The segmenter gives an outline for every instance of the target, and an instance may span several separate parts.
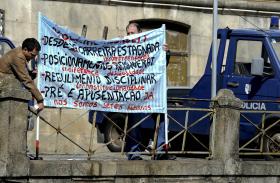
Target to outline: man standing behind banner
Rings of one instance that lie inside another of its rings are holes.
[[[126,139],[126,144],[125,148],[127,152],[140,152],[140,148],[138,142],[141,141],[141,135],[140,131],[139,126],[137,126],[128,133],[128,137]],[[160,114],[160,124],[158,134],[157,147],[158,151],[162,151],[164,149],[158,147],[162,146],[165,142],[165,131],[164,120],[164,114]],[[139,24],[135,23],[129,23],[126,28],[127,35],[137,34],[142,32],[140,27]],[[131,127],[137,122],[141,120],[141,119],[140,115],[130,113],[129,116],[129,127]],[[165,154],[160,154],[156,156],[157,161],[158,160],[172,160],[176,159],[176,157]],[[128,160],[142,160],[141,156],[138,154],[128,154]],[[152,114],[152,119],[153,117],[154,122],[156,122],[156,118],[158,114]],[[164,45],[163,48],[164,50],[169,52],[167,45]],[[168,53],[166,60],[168,66],[168,64],[170,56]]]
[[[43,110],[44,106],[43,101],[43,97],[28,73],[27,66],[28,62],[36,57],[41,49],[41,47],[39,43],[36,39],[32,38],[28,38],[23,41],[22,46],[11,50],[4,55],[3,56],[0,60],[0,78],[5,76],[3,75],[13,75],[24,85],[26,89],[30,91],[33,97],[37,100],[38,106],[38,111],[39,111]]]

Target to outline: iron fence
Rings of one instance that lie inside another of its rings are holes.
[[[205,158],[211,156],[211,148],[209,148],[209,139],[210,129],[215,109],[209,107],[212,101],[210,100],[173,98],[168,101],[173,101],[172,105],[169,105],[168,110],[168,116],[169,126],[177,126],[177,130],[168,132],[173,134],[168,137],[168,144],[177,144],[176,148],[171,147],[168,151],[169,154],[196,155],[203,155]],[[243,156],[256,156],[260,155],[272,158],[280,155],[280,112],[276,110],[246,110],[242,109],[240,112],[240,117],[241,121],[240,126],[240,135],[244,135],[242,130],[250,129],[252,132],[245,132],[251,135],[247,138],[240,138],[239,154]],[[156,154],[166,153],[158,150],[164,146],[157,147],[155,143],[149,152],[146,144],[133,138],[130,133],[133,129],[138,127],[149,118],[152,116],[148,114],[137,122],[132,126],[129,125],[129,115],[125,114],[123,126],[119,125],[119,122],[111,118],[110,113],[101,113],[106,121],[112,124],[115,129],[120,133],[106,143],[94,146],[94,134],[96,126],[96,117],[98,112],[94,112],[91,127],[90,139],[85,139],[90,141],[88,147],[83,146],[71,139],[63,130],[73,122],[80,118],[82,115],[86,115],[88,112],[85,112],[66,125],[61,127],[59,123],[56,127],[42,116],[40,116],[40,120],[48,125],[55,130],[56,134],[62,136],[85,153],[88,159],[92,159],[98,149],[103,148],[112,143],[118,141],[121,146],[121,150],[120,152],[123,156],[125,153],[132,154],[140,154],[149,155],[153,158]],[[125,152],[126,140],[127,138],[131,138],[139,144],[143,151],[139,152]],[[207,125],[204,140],[199,136],[193,128],[205,124]],[[158,114],[155,122],[154,136],[153,141],[156,142],[157,140],[160,121],[160,114]],[[200,104],[204,102],[205,104],[203,108],[196,104]],[[183,101],[183,103],[176,104],[176,101]],[[175,113],[180,113],[180,119]],[[192,149],[194,143],[196,144],[196,148]],[[273,102],[271,101],[257,101],[260,102]],[[30,110],[35,114],[37,113],[33,110]],[[249,128],[243,128],[244,125]]]

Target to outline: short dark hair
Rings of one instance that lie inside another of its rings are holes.
[[[129,22],[129,23],[126,27],[126,32],[131,24],[132,25],[136,27],[139,33],[140,32],[142,31],[140,25],[138,23],[134,22]]]
[[[41,47],[38,41],[34,38],[28,38],[24,40],[22,44],[22,49],[26,48],[28,51],[32,51],[34,48],[38,51],[42,50],[41,49]]]

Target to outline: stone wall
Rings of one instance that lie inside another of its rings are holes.
[[[207,59],[211,42],[212,26],[212,16],[208,10],[201,10],[194,8],[185,8],[174,6],[169,6],[165,7],[159,6],[129,6],[125,3],[121,4],[111,4],[105,1],[59,1],[37,0],[26,0],[22,1],[16,0],[1,0],[1,9],[5,9],[5,36],[11,39],[16,45],[20,45],[23,40],[27,37],[37,37],[38,21],[38,11],[58,24],[64,26],[77,33],[80,34],[84,24],[88,26],[87,37],[90,39],[100,39],[102,35],[104,26],[109,26],[108,39],[116,37],[124,34],[127,23],[131,20],[157,18],[171,20],[181,22],[191,26],[188,37],[189,49],[189,71],[188,76],[190,79],[190,85],[193,86],[203,73]],[[91,126],[87,121],[87,115],[79,116],[85,111],[73,110],[61,110],[49,109],[44,111],[42,115],[52,122],[54,126],[61,128],[74,140],[81,144],[84,148],[88,148],[89,144]],[[42,144],[41,151],[51,153],[57,152],[64,153],[83,153],[80,150],[70,144],[62,138],[56,136],[56,131],[42,123],[41,130],[41,138]],[[219,15],[219,27],[241,28],[248,27],[253,27],[256,25],[261,28],[266,28],[269,24],[269,17],[261,17],[257,14],[253,14],[246,16],[246,20],[238,15],[238,11]],[[29,143],[30,151],[34,151],[34,140],[35,136],[34,131],[29,133]],[[97,4],[103,2],[102,5]]]
[[[239,132],[238,126],[240,114],[241,101],[235,97],[231,91],[227,90],[221,90],[215,99],[213,107],[217,113],[214,123],[217,127],[212,132],[214,143],[212,146],[212,158],[206,159],[192,159],[136,161],[121,160],[116,159],[106,160],[99,159],[95,160],[60,160],[56,159],[50,160],[29,160],[26,156],[26,137],[27,101],[31,96],[27,91],[22,89],[20,83],[13,81],[16,78],[3,78],[1,75],[0,84],[0,109],[2,113],[0,117],[0,165],[0,182],[17,182],[21,183],[25,182],[38,183],[63,183],[74,182],[81,183],[88,182],[111,183],[150,183],[154,182],[179,183],[249,183],[262,182],[279,183],[280,165],[279,161],[241,161],[238,156]]]

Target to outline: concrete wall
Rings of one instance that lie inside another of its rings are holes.
[[[121,5],[111,5],[104,3],[102,5],[86,3],[74,3],[79,1],[66,2],[60,1],[36,0],[0,0],[1,8],[5,10],[5,36],[9,37],[16,45],[20,45],[23,40],[27,37],[37,37],[38,11],[58,24],[67,27],[80,35],[82,27],[85,23],[88,27],[87,37],[90,39],[101,39],[104,25],[109,27],[108,39],[123,35],[128,21],[136,19],[141,19],[158,18],[182,22],[191,26],[189,33],[189,69],[190,85],[194,85],[203,73],[209,50],[211,40],[212,16],[208,11],[197,11],[197,9],[191,8],[165,7],[139,6],[126,6],[125,3]],[[63,129],[65,133],[82,145],[84,148],[88,148],[89,143],[91,126],[87,121],[87,116],[85,115],[77,119],[74,119],[85,111],[75,110],[62,110],[62,116],[60,116],[59,110],[52,109],[43,111],[43,115],[48,119],[52,121],[54,126],[67,127]],[[56,132],[49,127],[42,125],[41,128],[42,152],[80,153],[83,152],[72,146],[67,142],[56,137]],[[256,25],[261,28],[266,28],[269,24],[269,18],[255,15],[246,16],[246,20],[232,12],[227,15],[219,15],[219,27],[227,27],[236,28],[253,27]],[[32,152],[34,149],[34,140],[35,136],[34,131],[29,134],[29,147]],[[73,120],[71,127],[66,125]]]
[[[27,101],[31,97],[29,92],[22,90],[21,85],[13,76],[1,76],[0,83],[0,109],[2,113],[0,117],[0,182],[37,183],[65,183],[74,182],[83,183],[88,182],[111,183],[150,183],[154,182],[177,183],[253,183],[260,182],[279,183],[280,167],[280,161],[252,161],[240,160],[238,156],[239,142],[239,119],[242,102],[234,96],[230,90],[220,90],[214,102],[213,107],[217,115],[214,122],[216,128],[212,132],[214,141],[212,153],[212,158],[204,159],[195,158],[171,160],[151,160],[131,161],[119,159],[72,160],[58,160],[59,156],[52,160],[31,160],[26,157],[26,136],[25,121],[27,117]]]

